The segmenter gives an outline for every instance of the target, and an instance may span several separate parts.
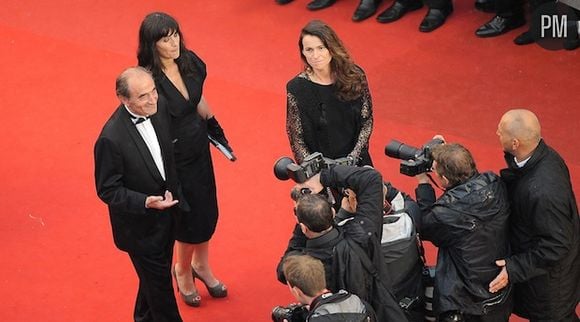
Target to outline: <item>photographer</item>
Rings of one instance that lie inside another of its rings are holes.
[[[310,193],[293,193],[299,196],[296,205],[295,212],[298,222],[283,258],[278,266],[278,278],[282,283],[286,283],[282,269],[283,259],[289,255],[306,253],[322,261],[325,268],[328,288],[332,291],[344,289],[372,303],[380,321],[391,319],[398,321],[405,321],[405,317],[390,291],[391,281],[383,263],[379,240],[382,230],[383,185],[381,175],[372,168],[361,168],[349,166],[335,165],[323,170],[306,182],[295,187],[293,191],[306,191]],[[325,191],[324,186],[329,187],[350,189],[351,199],[347,197],[343,204],[347,209],[339,209],[339,225],[335,224],[334,211],[325,196],[316,193]],[[352,199],[356,190],[357,198]]]
[[[416,176],[419,182],[416,192],[417,201],[423,213],[420,233],[423,239],[430,241],[439,248],[435,276],[434,305],[440,321],[508,321],[511,310],[511,299],[509,287],[496,294],[488,292],[488,283],[498,274],[499,269],[494,263],[496,259],[505,257],[509,252],[507,236],[508,228],[509,205],[505,186],[498,176],[491,172],[479,174],[470,152],[459,144],[443,144],[432,148],[432,171],[436,180],[444,189],[444,193],[437,199],[428,177],[424,172]]]
[[[304,320],[308,322],[323,321],[359,321],[364,322],[376,321],[375,314],[371,307],[357,296],[341,290],[333,294],[326,287],[326,281],[324,267],[321,261],[307,255],[301,255],[297,256],[290,256],[285,259],[283,265],[283,271],[289,287],[292,294],[301,304],[305,305],[309,312]],[[275,308],[273,312],[273,317],[274,321],[278,321],[277,317],[281,316],[288,318],[287,310]]]

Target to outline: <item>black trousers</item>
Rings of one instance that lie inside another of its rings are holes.
[[[505,18],[510,17],[516,15],[524,15],[524,10],[525,0],[496,0],[496,11],[498,15]],[[533,13],[534,10],[543,4],[551,2],[555,2],[555,0],[529,0],[530,10]]]
[[[424,4],[429,8],[434,9],[443,9],[448,7],[452,5],[452,0],[424,0]]]
[[[182,322],[178,309],[173,288],[171,272],[173,242],[170,248],[159,253],[149,254],[129,254],[131,260],[139,278],[139,287],[137,295],[134,313],[134,318],[135,322]]]

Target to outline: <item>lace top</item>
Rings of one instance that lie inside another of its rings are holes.
[[[372,165],[368,150],[368,144],[372,129],[373,122],[372,111],[372,102],[368,86],[364,88],[362,95],[357,99],[350,101],[340,101],[335,94],[336,90],[334,85],[322,85],[312,82],[306,73],[302,72],[287,83],[287,106],[286,129],[295,161],[301,163],[306,156],[315,152],[320,152],[326,157],[334,159],[347,156],[351,156],[357,160],[358,165]]]

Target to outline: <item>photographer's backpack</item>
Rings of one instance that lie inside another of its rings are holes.
[[[383,217],[383,230],[381,246],[385,264],[392,279],[393,293],[399,304],[407,316],[409,321],[418,322],[428,321],[428,318],[425,314],[424,310],[426,302],[425,295],[425,286],[423,273],[425,265],[423,247],[418,235],[412,218],[408,213],[403,195],[399,192],[391,202],[393,212]]]
[[[359,298],[343,290],[333,294],[328,293],[328,296],[316,299],[311,306],[309,315],[305,320],[309,322],[369,322],[376,321],[376,317],[374,311],[370,305]],[[352,311],[358,309],[359,304],[363,305],[365,309],[365,313]]]

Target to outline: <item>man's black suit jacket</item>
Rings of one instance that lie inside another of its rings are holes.
[[[115,245],[121,250],[136,254],[150,254],[165,250],[173,240],[173,228],[177,211],[177,206],[161,211],[144,207],[147,196],[163,196],[166,189],[172,192],[175,199],[179,199],[178,206],[183,207],[184,200],[180,197],[171,139],[169,135],[169,118],[165,101],[159,99],[157,113],[150,118],[158,138],[166,174],[166,181],[161,175],[145,142],[138,131],[125,107],[120,105],[104,126],[94,148],[96,186],[98,195],[108,206]]]

